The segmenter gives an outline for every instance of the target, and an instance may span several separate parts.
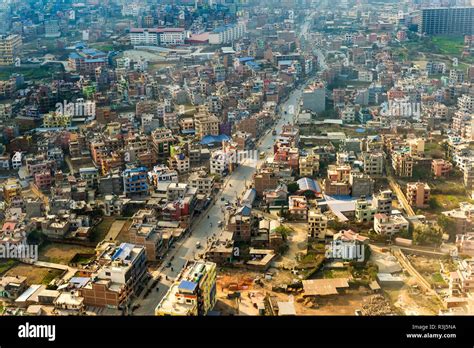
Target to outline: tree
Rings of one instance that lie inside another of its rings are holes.
[[[454,219],[445,215],[441,214],[437,219],[437,222],[443,233],[445,233],[449,235],[450,236],[450,240],[452,240],[455,238],[456,232]]]
[[[442,240],[442,236],[443,232],[439,229],[434,228],[428,225],[421,225],[416,227],[413,233],[413,242],[418,245],[440,245]]]
[[[297,190],[298,192],[299,186],[296,182],[292,182],[287,185],[288,192],[291,194],[294,194]]]

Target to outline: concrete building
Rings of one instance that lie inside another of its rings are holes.
[[[361,198],[356,201],[355,206],[355,218],[357,222],[368,222],[373,220],[375,213],[376,215],[376,210],[365,198]]]
[[[409,223],[401,214],[393,215],[389,215],[381,213],[377,213],[374,217],[374,231],[381,235],[394,235],[394,234],[408,229]]]
[[[380,151],[380,152],[362,152],[363,170],[367,175],[375,176],[379,176],[383,174],[384,162],[384,153]]]
[[[179,275],[155,309],[155,315],[162,316],[172,315],[173,316],[205,316],[212,310],[216,302],[216,263],[205,261],[197,261],[187,265]]]
[[[427,8],[421,9],[420,22],[418,29],[419,34],[434,35],[450,35],[454,34],[463,35],[474,35],[474,7],[470,6],[471,7],[447,7]]]
[[[124,194],[128,197],[139,197],[148,196],[149,190],[147,179],[147,172],[145,167],[139,167],[137,168],[127,169],[123,171],[123,176]]]
[[[372,201],[372,205],[376,210],[377,213],[387,214],[387,215],[391,214],[393,197],[394,197],[393,192],[390,190],[385,190],[378,193],[378,194],[374,196]]]
[[[0,36],[0,65],[13,65],[21,50],[22,44],[22,40],[21,36],[16,34],[5,36]]]
[[[392,166],[395,174],[400,177],[412,177],[413,173],[413,166],[414,162],[412,157],[410,154],[400,151],[394,151],[391,156],[392,162]]]
[[[131,28],[129,33],[130,41],[131,45],[152,45],[171,46],[182,45],[185,43],[186,35],[186,31],[182,28]]]
[[[197,193],[200,194],[210,195],[213,191],[214,185],[214,177],[210,176],[208,176],[206,172],[200,171],[202,172],[195,172],[190,175],[188,179],[188,182],[190,186],[197,189]]]
[[[232,24],[227,25],[216,28],[211,32],[209,34],[209,44],[213,45],[217,45],[228,44],[233,42],[241,38],[245,35],[246,30],[246,26],[244,22],[239,21],[239,22]]]
[[[303,103],[302,110],[309,110],[316,113],[320,113],[326,110],[326,105],[325,107],[326,99],[326,89],[323,83],[319,83],[308,86],[303,92],[302,99]]]
[[[123,308],[128,304],[132,296],[136,296],[138,288],[147,272],[146,263],[146,255],[144,247],[127,243],[123,243],[117,246],[113,243],[105,242],[98,245],[96,250],[98,262],[101,266],[96,270],[88,283],[80,289],[81,296],[84,297],[84,305],[100,307]]]
[[[317,155],[307,155],[309,156],[301,157],[299,159],[299,171],[300,177],[314,177],[319,171],[319,156]]]
[[[432,172],[435,177],[447,177],[451,171],[452,171],[453,167],[452,163],[443,159],[433,159],[432,162],[432,167],[431,165]]]
[[[320,209],[310,209],[308,212],[308,238],[324,239],[326,235],[327,229],[328,219],[325,215],[321,213]]]
[[[429,206],[430,192],[430,188],[428,184],[420,182],[415,182],[413,183],[407,183],[407,191],[406,189],[407,196],[407,200],[412,207],[422,208]]]

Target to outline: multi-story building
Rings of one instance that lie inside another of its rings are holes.
[[[448,35],[453,34],[466,35],[470,35],[474,34],[474,7],[470,6],[471,7],[447,7],[427,8],[421,9],[420,22],[418,29],[419,34],[434,35]]]
[[[375,176],[379,176],[383,174],[384,162],[384,153],[380,151],[378,152],[366,152],[362,153],[363,167],[364,172],[368,175]]]
[[[431,167],[433,175],[436,177],[447,177],[451,171],[452,171],[453,167],[452,163],[443,159],[434,159],[433,158]]]
[[[209,113],[202,107],[199,112],[194,115],[195,135],[202,139],[205,135],[211,135],[215,136],[219,135],[219,119],[215,116]]]
[[[147,271],[146,264],[146,253],[144,247],[127,243],[123,243],[117,246],[113,243],[105,242],[98,245],[97,249],[97,259],[100,266],[93,274],[89,283],[80,289],[81,296],[84,296],[84,304],[90,306],[102,307],[123,308],[130,303],[131,296],[137,296],[137,291]]]
[[[46,128],[61,128],[70,127],[72,123],[72,117],[71,115],[55,112],[51,112],[49,113],[44,115],[43,118],[43,127]]]
[[[262,169],[254,175],[254,187],[257,193],[260,197],[264,195],[264,191],[276,189],[280,181],[278,177],[275,172],[269,169]]]
[[[307,221],[308,219],[308,205],[307,200],[305,196],[296,196],[294,195],[289,197],[288,202],[288,210],[290,218],[290,219],[295,220],[302,220]]]
[[[309,110],[313,112],[320,113],[325,111],[326,107],[325,102],[326,104],[326,89],[323,83],[320,83],[308,86],[303,92],[302,99],[303,103],[302,108],[304,110]]]
[[[123,175],[124,193],[127,197],[135,197],[139,196],[141,197],[149,195],[149,189],[147,179],[147,172],[145,167],[139,167],[137,168],[127,169],[123,171]]]
[[[411,206],[419,208],[427,207],[429,203],[430,193],[430,188],[427,183],[417,182],[407,183],[407,200]]]
[[[321,213],[320,209],[310,209],[308,212],[308,238],[324,239],[327,231],[328,219],[325,215]]]
[[[230,24],[216,28],[211,32],[209,34],[209,44],[218,45],[231,43],[241,38],[245,35],[246,30],[246,26],[244,22],[240,21],[234,24]]]
[[[95,74],[97,68],[104,67],[107,65],[107,54],[92,48],[78,50],[70,54],[68,60],[68,64],[71,70],[85,75],[90,75]]]
[[[472,294],[474,291],[474,258],[469,259],[460,259],[457,263],[457,271],[450,273],[450,277],[449,288],[451,295],[458,296],[463,294],[470,293]]]
[[[157,159],[162,161],[168,158],[170,154],[171,145],[174,143],[174,138],[171,130],[164,128],[158,128],[153,130],[151,134],[153,151],[154,151]]]
[[[13,65],[21,50],[22,44],[22,39],[20,35],[13,34],[6,36],[0,36],[0,65]]]
[[[299,169],[300,177],[312,177],[317,173],[319,172],[319,156],[317,155],[307,155],[309,156],[301,157],[299,159]]]
[[[401,214],[393,215],[389,215],[381,213],[376,213],[374,219],[374,231],[381,235],[392,235],[403,231],[408,230],[409,224],[407,220]]]
[[[98,187],[99,180],[100,176],[99,171],[97,168],[93,167],[89,167],[85,168],[80,168],[79,171],[79,175],[81,179],[85,181],[88,189],[93,189]]]
[[[359,222],[367,222],[372,221],[377,211],[365,198],[361,198],[356,201],[355,206],[355,219]]]
[[[378,194],[374,196],[372,201],[372,205],[376,210],[377,213],[380,213],[390,215],[392,210],[393,192],[390,190],[385,190],[378,193]]]
[[[208,314],[213,308],[216,302],[216,264],[208,261],[197,261],[190,264],[186,265],[185,269],[180,273],[163,298],[155,309],[155,315],[164,316],[170,315],[177,316],[203,316]]]
[[[197,193],[200,194],[211,195],[213,191],[214,185],[214,177],[210,176],[208,176],[205,172],[201,171],[202,172],[195,172],[190,175],[188,179],[190,186],[197,189]]]
[[[131,28],[129,33],[130,41],[132,45],[152,45],[171,46],[182,45],[185,43],[186,35],[184,28]]]
[[[413,173],[413,166],[414,162],[412,156],[406,152],[400,151],[393,151],[391,156],[392,162],[392,166],[395,174],[400,177],[412,177]]]
[[[473,231],[474,223],[474,204],[466,202],[462,202],[459,204],[459,208],[448,211],[442,212],[442,214],[450,219],[453,223],[451,227],[455,232],[457,236],[462,234],[469,233]]]

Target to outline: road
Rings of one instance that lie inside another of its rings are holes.
[[[215,204],[194,223],[190,233],[185,239],[178,242],[175,246],[166,256],[161,267],[151,274],[154,280],[161,274],[162,279],[155,288],[150,291],[149,295],[145,299],[146,288],[134,303],[140,306],[132,313],[136,315],[153,315],[155,308],[166,292],[171,284],[188,261],[194,259],[196,254],[206,247],[207,240],[214,235],[218,235],[223,231],[218,226],[218,222],[224,220],[223,211],[225,207],[221,197],[226,201],[235,202],[245,191],[251,183],[253,175],[265,159],[248,159],[242,163],[227,177],[221,192],[217,195]],[[281,132],[283,124],[294,123],[299,111],[299,105],[304,85],[292,91],[286,101],[280,104],[281,115],[275,126],[277,133]],[[272,133],[270,128],[265,135],[261,138],[256,147],[257,154],[264,151],[267,157],[271,154],[275,138]],[[202,249],[196,249],[196,242],[201,242]],[[309,30],[309,25],[302,25],[303,30]],[[166,266],[171,260],[173,270]],[[154,281],[150,280],[149,285]]]

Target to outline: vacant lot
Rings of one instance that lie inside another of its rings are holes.
[[[94,254],[95,252],[93,248],[89,248],[81,246],[75,245],[56,243],[51,243],[42,247],[39,254],[39,260],[44,261],[55,263],[65,264],[65,265],[69,264],[76,254]]]
[[[90,239],[93,243],[98,243],[104,239],[109,232],[116,219],[115,217],[109,217],[105,216],[99,224],[93,227],[91,232]]]
[[[18,264],[18,262],[17,260],[9,259],[2,259],[4,260],[0,260],[0,275],[1,275],[6,272],[17,264]]]
[[[451,55],[460,55],[463,49],[464,41],[463,37],[454,37],[438,36],[434,36],[431,40],[434,45],[438,48],[441,53]]]
[[[6,274],[10,276],[23,276],[27,277],[27,283],[31,285],[32,284],[48,284],[52,280],[57,277],[61,276],[63,272],[59,270],[52,269],[34,266],[26,264],[18,264],[10,269]]]

